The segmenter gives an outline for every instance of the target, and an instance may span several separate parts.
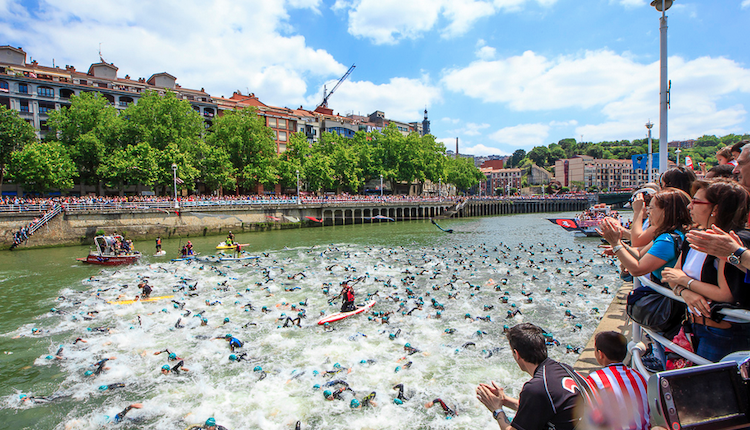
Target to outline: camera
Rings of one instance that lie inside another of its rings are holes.
[[[723,362],[656,373],[648,379],[648,396],[651,409],[651,424],[663,426],[672,430],[726,430],[750,427],[750,380],[750,352],[728,355]]]

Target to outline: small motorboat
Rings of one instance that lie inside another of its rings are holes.
[[[89,255],[84,258],[77,258],[77,260],[85,263],[111,266],[129,264],[135,263],[141,256],[140,252],[131,250],[127,252],[117,250],[117,243],[124,243],[123,237],[119,235],[111,235],[109,236],[97,236],[93,239],[97,250],[90,250]]]

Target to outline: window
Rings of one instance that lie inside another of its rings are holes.
[[[81,79],[80,81],[79,79],[79,84],[82,85],[88,85],[87,80],[85,80]]]
[[[281,129],[286,129],[286,120],[284,119],[278,119],[278,128]]]
[[[4,81],[0,81],[0,92],[4,92],[8,93],[9,91],[9,86],[8,82]]]
[[[19,93],[24,93],[28,94],[28,85],[24,83],[19,83]]]
[[[20,104],[20,111],[23,112],[30,112],[29,102],[26,100],[22,100]]]
[[[49,131],[49,127],[46,120],[41,120],[40,123],[40,130],[43,131]]]
[[[278,140],[283,142],[287,141],[287,133],[284,131],[279,131],[278,134]]]
[[[271,127],[275,128],[277,125],[276,118],[268,118],[268,126]]]
[[[39,96],[46,97],[54,97],[54,91],[52,88],[46,87],[38,87],[37,91]]]

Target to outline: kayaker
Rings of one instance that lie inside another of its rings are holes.
[[[345,282],[342,291],[340,295],[343,299],[343,303],[341,308],[341,312],[350,312],[356,309],[354,302],[355,298],[353,287],[347,282]]]

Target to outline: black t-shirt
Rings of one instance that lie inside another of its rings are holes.
[[[547,357],[537,368],[532,379],[525,383],[519,397],[519,408],[511,424],[515,428],[521,430],[541,430],[549,428],[548,423],[552,424],[556,430],[573,430],[578,422],[578,416],[573,412],[580,398],[581,391],[576,382],[566,371],[561,364]]]

